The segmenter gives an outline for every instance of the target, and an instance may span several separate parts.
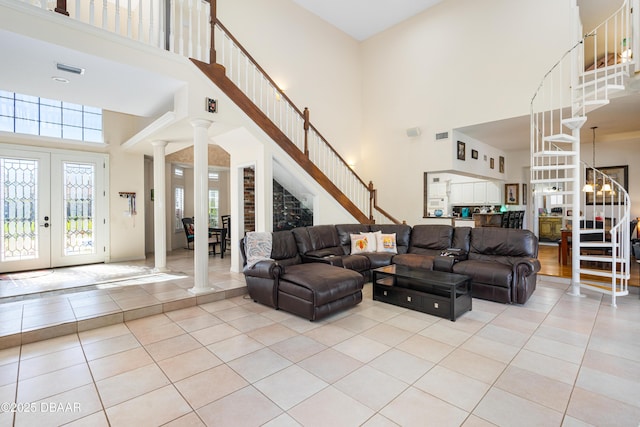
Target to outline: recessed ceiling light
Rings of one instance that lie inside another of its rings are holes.
[[[52,79],[53,80],[57,82],[65,83],[69,83],[69,80],[65,78],[56,76],[53,76]]]
[[[77,67],[60,63],[56,64],[57,69],[63,71],[72,73],[80,75],[84,74],[85,69]]]

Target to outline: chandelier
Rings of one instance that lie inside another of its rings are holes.
[[[582,190],[583,192],[590,193],[602,194],[613,191],[609,183],[603,183],[601,186],[596,177],[595,169],[596,159],[595,134],[597,126],[591,127],[593,136],[592,141],[592,145],[593,161],[591,167],[593,170],[592,179],[585,182],[585,184]]]

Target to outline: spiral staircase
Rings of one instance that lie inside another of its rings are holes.
[[[614,97],[624,95],[626,84],[636,71],[635,62],[638,55],[632,55],[632,50],[638,47],[638,21],[636,0],[625,0],[621,8],[593,30],[583,35],[576,6],[576,32],[578,40],[546,74],[531,101],[531,182],[534,192],[534,215],[544,214],[543,203],[547,201],[546,207],[562,208],[564,226],[571,229],[571,263],[572,267],[571,294],[580,296],[580,288],[588,289],[610,295],[612,306],[616,306],[616,297],[627,295],[630,272],[630,238],[632,230],[630,223],[630,201],[628,193],[619,182],[622,176],[608,176],[580,158],[581,134],[595,133],[595,129],[587,127],[589,111],[607,106]]]

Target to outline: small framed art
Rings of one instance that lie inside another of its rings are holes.
[[[474,159],[478,159],[478,151],[474,149],[472,149],[471,152],[471,157]]]
[[[515,183],[516,184],[505,184],[505,204],[510,205],[519,205],[519,184]]]
[[[466,145],[465,143],[461,141],[457,141],[457,159],[462,160],[464,161],[466,158]]]

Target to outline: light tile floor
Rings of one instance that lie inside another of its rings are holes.
[[[358,306],[316,323],[254,303],[242,295],[121,323],[0,350],[0,400],[5,408],[19,410],[0,413],[0,426],[48,426],[68,424],[78,426],[199,426],[285,426],[392,426],[639,426],[640,418],[640,301],[636,294],[618,299],[618,308],[611,308],[608,298],[587,291],[582,299],[565,294],[567,285],[541,275],[536,292],[525,306],[511,306],[474,299],[473,309],[454,322],[371,300],[371,284],[365,285],[365,298]]]
[[[242,274],[230,272],[230,258],[209,257],[209,286],[214,292],[196,295],[188,290],[194,286],[193,250],[175,250],[167,255],[167,265],[170,271],[166,273],[153,272],[154,261],[152,257],[142,261],[121,263],[101,264],[2,275],[0,281],[0,349],[6,348],[119,323],[130,320],[236,296],[246,293],[246,283]]]

